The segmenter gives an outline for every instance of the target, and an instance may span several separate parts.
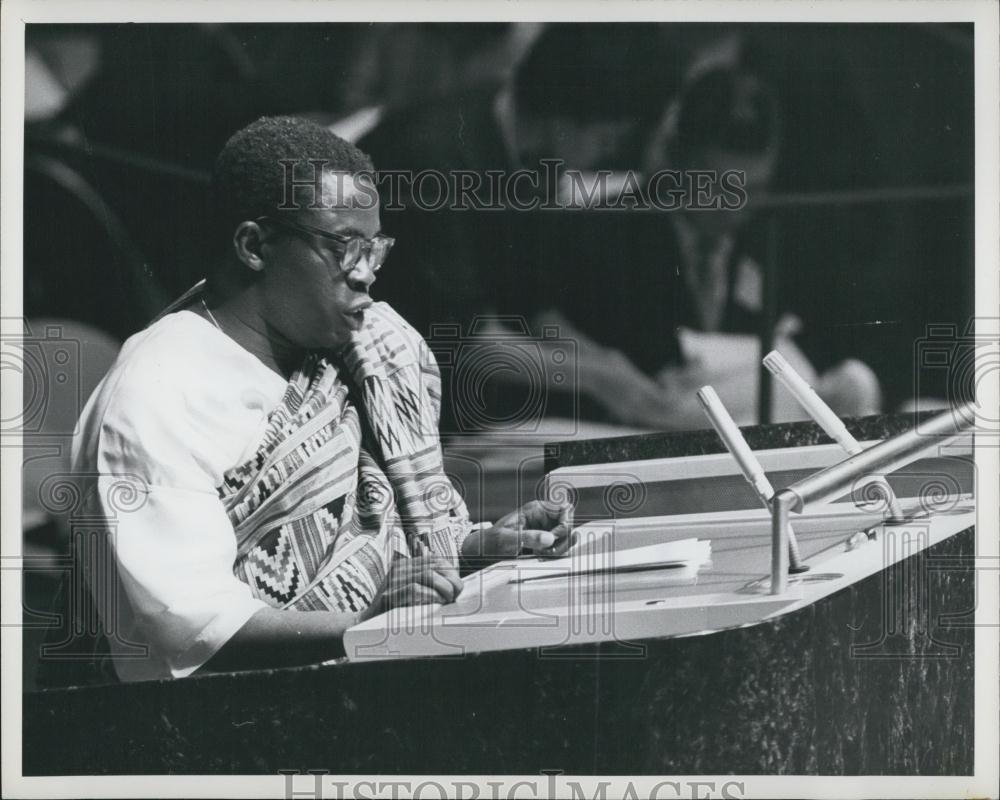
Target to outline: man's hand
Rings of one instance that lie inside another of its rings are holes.
[[[441,556],[429,554],[411,558],[397,558],[391,567],[381,593],[374,604],[380,613],[395,607],[435,603],[452,603],[462,591],[463,586],[457,569],[448,559]]]
[[[515,557],[525,549],[531,550],[535,555],[552,556],[562,555],[573,543],[573,506],[568,503],[535,500],[504,516],[490,528],[472,532],[462,544],[462,557],[466,563],[474,562],[473,568],[479,568],[489,562]]]

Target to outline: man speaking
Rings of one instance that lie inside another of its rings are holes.
[[[260,119],[234,135],[216,159],[212,199],[220,220],[220,251],[208,278],[130,340],[84,409],[73,451],[75,471],[88,477],[91,514],[107,521],[106,540],[85,571],[101,615],[117,677],[126,681],[187,676],[197,671],[244,669],[313,663],[343,656],[343,631],[362,620],[398,605],[451,602],[462,590],[460,574],[523,551],[556,555],[570,546],[571,507],[535,501],[491,524],[474,524],[443,469],[439,436],[440,382],[435,362],[420,336],[386,304],[373,302],[370,292],[394,242],[382,232],[372,164],[365,154],[319,125],[292,117]],[[115,504],[123,483],[135,494],[127,510]]]

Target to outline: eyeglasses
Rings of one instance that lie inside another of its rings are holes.
[[[337,243],[339,251],[339,269],[344,275],[349,273],[360,263],[362,256],[366,258],[372,272],[378,272],[383,265],[395,241],[394,238],[379,234],[370,239],[359,236],[347,236],[338,234],[305,224],[277,217],[264,216],[257,218],[256,222],[269,222],[281,227],[304,234],[316,236]]]

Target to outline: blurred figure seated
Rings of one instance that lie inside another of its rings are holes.
[[[562,335],[579,342],[580,386],[604,408],[609,417],[624,423],[667,429],[703,427],[706,422],[694,395],[699,386],[712,383],[739,423],[757,422],[757,390],[763,282],[761,269],[749,254],[747,241],[754,203],[767,192],[777,165],[780,138],[777,97],[762,80],[733,66],[711,67],[691,75],[668,108],[645,149],[643,167],[647,178],[665,169],[685,175],[683,209],[663,216],[654,227],[644,226],[636,242],[620,244],[621,259],[589,272],[575,264],[559,304],[535,316],[538,324],[559,324]],[[880,389],[874,373],[858,360],[845,361],[819,377],[792,339],[803,323],[788,313],[775,326],[775,345],[840,415],[876,414],[880,405]],[[771,418],[777,420],[802,418],[804,414],[780,386],[774,388]],[[742,202],[732,203],[741,196],[732,187],[742,187]]]
[[[519,170],[538,171],[543,159],[560,159],[567,168],[582,170],[635,168],[645,141],[680,74],[678,55],[664,46],[662,26],[646,24],[548,24],[508,78],[413,107],[388,110],[376,128],[359,142],[384,171],[433,171],[454,177],[461,170],[480,182],[472,194],[485,204],[496,202],[490,188],[489,173],[511,176]],[[457,324],[469,331],[477,318],[499,314],[529,319],[539,311],[552,306],[552,289],[544,275],[557,275],[565,258],[563,253],[552,264],[547,247],[557,248],[550,225],[562,212],[526,211],[507,204],[487,211],[455,208],[449,203],[434,211],[422,210],[403,185],[398,190],[385,186],[384,226],[398,241],[396,256],[406,267],[380,281],[379,294],[397,307],[431,341],[434,325]],[[454,425],[451,396],[444,396],[443,431]],[[530,181],[519,182],[518,199],[530,201]],[[428,181],[427,196],[435,195],[434,181]],[[478,325],[480,333],[494,333],[488,326]]]
[[[383,174],[397,170],[415,175],[429,170],[446,177],[464,171],[476,187],[467,194],[488,205],[497,203],[488,173],[509,177],[519,170],[537,170],[542,159],[561,159],[568,168],[584,170],[635,165],[644,140],[674,85],[670,77],[676,71],[670,53],[665,53],[659,27],[646,23],[603,25],[555,24],[546,26],[517,66],[504,78],[413,106],[387,109],[376,127],[359,141],[359,146],[372,155]],[[529,314],[536,295],[525,283],[534,277],[519,261],[509,230],[532,215],[500,198],[502,207],[480,212],[466,200],[464,209],[453,194],[431,211],[414,197],[432,199],[437,192],[436,180],[417,185],[387,182],[381,192],[386,199],[385,224],[399,242],[396,257],[408,266],[380,284],[380,294],[404,314],[424,336],[431,325],[448,322],[470,323],[477,314],[496,312],[497,292],[519,281],[521,289],[517,308],[503,309],[502,313]],[[520,182],[518,198],[528,201],[529,181]]]

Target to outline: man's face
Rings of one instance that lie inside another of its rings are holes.
[[[265,263],[259,287],[262,292],[266,319],[277,331],[295,345],[307,349],[329,349],[344,343],[363,325],[364,311],[371,303],[369,291],[376,278],[366,255],[347,274],[339,268],[344,246],[319,236],[265,223],[260,252]],[[324,177],[324,205],[329,207],[289,212],[290,220],[342,236],[360,236],[369,240],[381,230],[377,193],[370,182],[364,184],[350,176],[326,173]]]
[[[707,235],[721,235],[735,231],[747,223],[756,205],[768,191],[775,168],[775,159],[773,153],[750,154],[736,153],[718,149],[706,149],[692,157],[691,169],[712,171],[718,176],[733,170],[743,173],[743,184],[747,201],[744,207],[733,210],[701,210],[688,212],[687,217]],[[708,193],[714,199],[722,190],[717,181],[711,184]]]
[[[553,158],[562,160],[567,168],[585,170],[614,167],[620,159],[628,138],[634,134],[636,123],[630,120],[582,121],[566,116],[552,116],[518,120],[518,142],[531,167],[542,158]]]

